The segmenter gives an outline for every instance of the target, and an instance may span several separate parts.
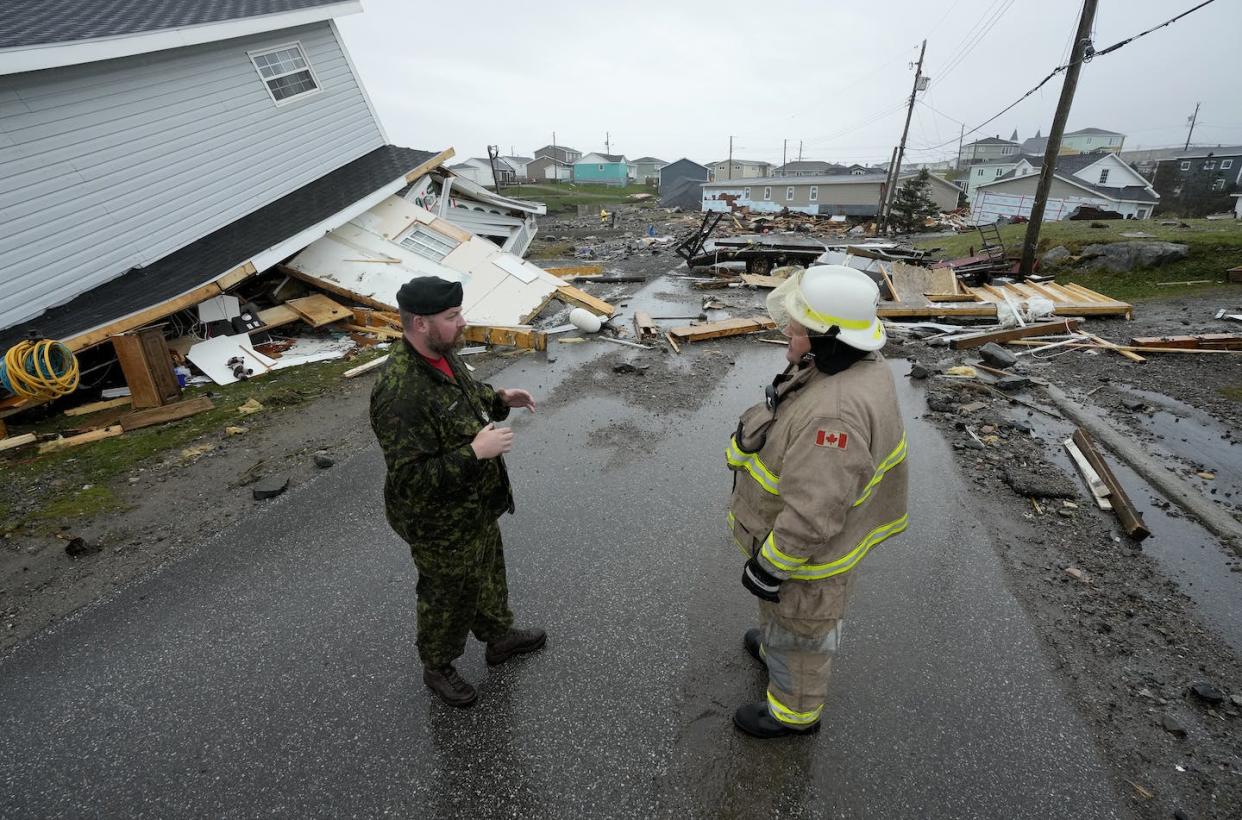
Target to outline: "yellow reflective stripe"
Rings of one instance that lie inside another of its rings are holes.
[[[803,726],[815,723],[820,719],[823,709],[823,704],[807,712],[797,712],[783,705],[769,690],[767,694],[767,700],[773,716],[780,722],[790,724]]]
[[[737,546],[744,557],[749,560],[752,556],[747,546],[743,545],[741,541],[734,535],[735,517],[731,510],[727,515],[727,520],[731,536]]]
[[[804,558],[798,558],[785,554],[777,548],[774,542],[774,531],[766,539],[761,550],[762,556],[775,566],[783,570],[792,571],[801,567],[808,560]]]
[[[904,430],[901,439],[896,448],[881,462],[874,475],[864,489],[863,493],[858,500],[854,502],[852,506],[856,507],[867,501],[876,485],[882,480],[886,473],[906,459],[907,451],[907,444],[906,435]]]
[[[905,530],[908,525],[908,513],[899,518],[874,529],[848,554],[837,560],[826,564],[813,565],[809,564],[791,573],[791,578],[798,580],[818,580],[840,574],[854,568],[862,559],[870,549],[884,540]]]
[[[859,330],[866,330],[871,328],[874,322],[869,320],[850,320],[818,312],[812,309],[809,306],[804,309],[807,316],[817,321],[825,324],[836,325],[844,329]]]
[[[779,495],[779,477],[774,474],[762,463],[757,454],[743,452],[738,447],[734,437],[726,449],[726,458],[730,467],[745,469],[748,474],[768,492],[775,495]]]

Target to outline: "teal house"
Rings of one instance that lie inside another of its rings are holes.
[[[575,183],[612,185],[613,186],[626,186],[630,180],[630,166],[624,156],[598,153],[588,153],[573,163],[573,179]]]

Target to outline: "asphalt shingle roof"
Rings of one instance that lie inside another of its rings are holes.
[[[337,3],[341,0],[1,0],[0,5],[0,48],[41,45],[137,34],[158,30],[213,23],[305,9]]]
[[[0,332],[0,349],[6,349],[32,332],[40,338],[64,339],[138,311],[161,304],[206,283],[252,257],[361,200],[434,156],[433,152],[388,145],[376,149],[208,235],[144,267],[134,269],[28,321]]]
[[[1102,186],[1088,182],[1073,175],[1079,171],[1097,162],[1109,154],[1096,152],[1088,154],[1068,155],[1058,157],[1055,172],[1056,176],[1072,179],[1073,183],[1097,192],[1109,199],[1146,202],[1155,202],[1159,199],[1147,186],[1137,185],[1118,187]],[[1042,168],[1043,159],[1035,157],[1026,157],[1026,161],[1037,171]],[[1000,182],[1017,178],[1016,168],[993,181]],[[1027,173],[1033,179],[1037,178],[1037,174]]]

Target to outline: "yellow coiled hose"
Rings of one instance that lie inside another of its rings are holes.
[[[22,341],[6,351],[0,370],[0,385],[13,394],[23,399],[48,400],[71,393],[77,388],[79,381],[79,366],[75,355],[67,346],[55,340]]]

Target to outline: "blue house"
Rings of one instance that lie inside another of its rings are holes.
[[[575,183],[598,184],[617,186],[625,186],[629,180],[629,165],[624,155],[589,153],[575,161],[573,167],[573,179]]]

